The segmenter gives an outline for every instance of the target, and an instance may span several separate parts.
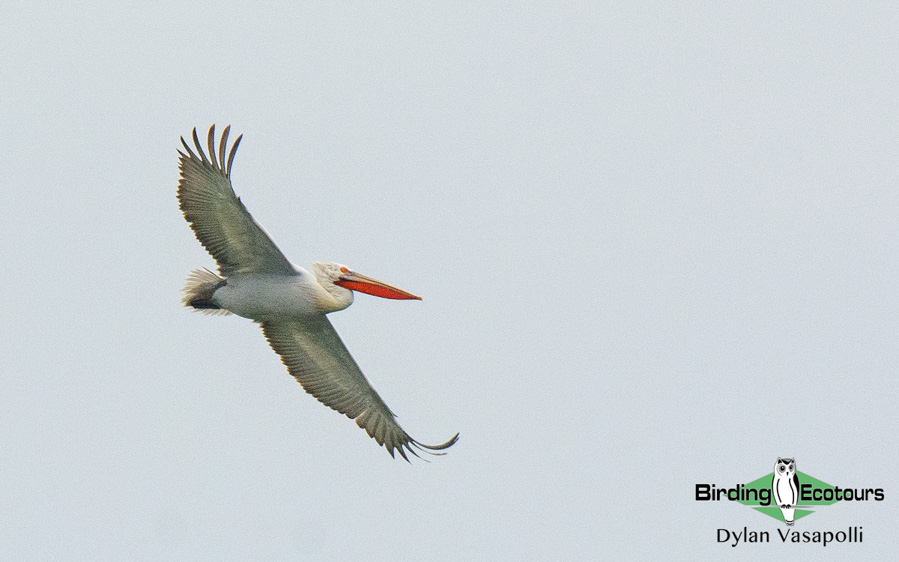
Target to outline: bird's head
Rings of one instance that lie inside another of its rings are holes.
[[[422,300],[420,297],[385,283],[358,273],[341,264],[316,262],[312,267],[317,280],[327,291],[332,292],[332,288],[340,288],[350,291],[357,291],[383,298],[401,300]],[[348,299],[352,302],[351,292]]]

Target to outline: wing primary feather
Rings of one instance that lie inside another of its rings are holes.
[[[215,136],[214,138],[215,130],[215,126],[216,125],[212,124],[209,130],[207,137],[207,144],[209,151],[209,157],[212,162],[213,168],[215,168],[215,157],[216,153],[215,148]]]
[[[459,438],[459,433],[458,433],[445,443],[438,445],[427,445],[414,440],[411,441],[411,443],[425,452],[434,455],[443,455],[446,453],[435,453],[430,451],[439,451],[447,449],[455,444]]]
[[[376,416],[373,422],[370,426],[366,427],[366,430],[370,436],[376,440],[380,444],[378,445],[383,445],[385,441],[381,435],[381,427],[383,422],[383,418],[379,416]]]
[[[187,157],[193,159],[191,158],[196,158],[196,156],[193,151],[188,145],[182,136],[181,139],[182,144],[187,151],[189,155],[184,155]]]
[[[225,171],[225,153],[227,145],[227,142],[230,130],[230,125],[227,125],[224,129],[222,135],[219,147],[219,151],[218,157],[219,165],[223,172]]]
[[[243,135],[241,134],[237,138],[230,151],[227,162],[227,166],[225,172],[226,177],[230,178],[230,174],[233,160],[235,156],[238,147],[241,141]]]
[[[411,461],[407,455],[404,448],[401,443],[397,448],[400,454],[407,463],[411,464]],[[412,449],[407,450],[417,457],[420,458]],[[421,459],[428,463],[427,459]]]
[[[201,145],[197,133],[196,128],[194,128],[192,132],[193,140],[198,152],[201,159],[204,164],[210,164]]]

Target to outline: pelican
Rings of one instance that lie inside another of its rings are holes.
[[[217,262],[219,275],[205,268],[192,271],[187,279],[182,300],[184,305],[208,314],[235,314],[260,324],[265,337],[289,371],[308,393],[327,406],[349,417],[393,457],[396,450],[408,462],[407,451],[418,457],[416,450],[437,455],[457,442],[458,433],[442,445],[426,445],[410,437],[397,422],[393,413],[367,380],[328,319],[327,314],[345,309],[353,303],[355,291],[389,299],[422,300],[418,296],[356,272],[339,263],[313,263],[311,273],[290,263],[263,229],[252,217],[233,189],[230,179],[233,161],[242,135],[236,139],[225,159],[230,125],[223,130],[216,155],[214,124],[207,136],[208,158],[194,128],[192,137],[197,153],[181,138],[186,153],[179,150],[180,181],[177,194],[180,208],[199,241]]]

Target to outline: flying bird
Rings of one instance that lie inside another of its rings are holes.
[[[395,416],[368,381],[325,315],[347,308],[353,303],[355,291],[389,299],[422,300],[418,296],[358,273],[341,264],[316,262],[312,266],[313,274],[290,263],[263,229],[252,217],[233,189],[230,179],[233,162],[242,134],[227,151],[230,126],[225,127],[216,152],[214,124],[207,136],[208,158],[194,128],[193,139],[196,152],[181,138],[185,152],[179,151],[180,180],[177,195],[181,211],[200,242],[217,262],[219,275],[205,268],[191,271],[183,291],[183,305],[208,314],[235,314],[259,323],[268,342],[303,388],[322,403],[352,419],[393,456],[396,450],[408,462],[407,451],[418,457],[416,450],[437,454],[457,443],[458,433],[441,445],[426,445],[410,437],[396,421]]]

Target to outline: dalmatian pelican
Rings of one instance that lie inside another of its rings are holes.
[[[235,314],[259,323],[267,340],[289,371],[308,393],[327,406],[351,418],[394,457],[395,450],[408,462],[407,451],[418,457],[416,450],[438,455],[456,443],[459,433],[441,445],[426,445],[410,437],[397,422],[394,415],[366,378],[327,318],[327,314],[345,309],[353,303],[355,291],[387,299],[422,300],[418,296],[356,272],[344,265],[335,263],[313,263],[311,273],[290,263],[263,229],[252,217],[233,189],[230,179],[233,162],[242,134],[227,151],[230,126],[224,129],[216,152],[214,124],[208,131],[206,155],[194,128],[193,141],[196,152],[181,138],[185,152],[179,151],[180,178],[177,195],[181,211],[200,242],[217,262],[219,275],[205,268],[191,271],[183,291],[183,305],[208,314]]]

